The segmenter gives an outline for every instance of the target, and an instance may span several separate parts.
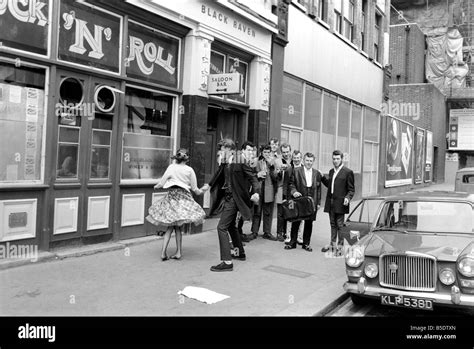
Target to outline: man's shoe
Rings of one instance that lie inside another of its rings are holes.
[[[220,264],[213,266],[211,266],[210,270],[215,272],[232,271],[233,269],[233,264],[226,264],[225,262],[221,262]]]
[[[302,248],[307,251],[310,252],[314,251],[313,250],[311,246],[309,245],[302,245]]]
[[[276,241],[277,239],[276,237],[269,233],[265,233],[264,235],[263,233],[263,238],[266,239],[273,241]]]
[[[245,242],[249,242],[253,239],[250,237],[250,235],[243,234],[243,236],[241,238],[242,241]]]
[[[281,242],[284,242],[285,240],[284,235],[282,234],[277,234],[277,240]]]
[[[296,249],[296,244],[294,244],[288,243],[290,244],[286,244],[284,247],[284,249],[288,250],[292,249]]]
[[[247,239],[250,241],[256,239],[258,235],[257,233],[252,233],[248,235],[247,234]]]
[[[242,261],[245,261],[246,259],[246,255],[244,254],[240,255],[232,255],[232,258],[235,259]]]

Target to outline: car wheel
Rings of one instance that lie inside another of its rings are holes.
[[[352,294],[350,295],[352,303],[356,305],[365,305],[367,302],[368,301],[364,298],[356,294]]]

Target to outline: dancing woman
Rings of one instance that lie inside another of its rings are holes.
[[[171,158],[175,161],[169,165],[160,181],[154,187],[154,189],[168,189],[167,195],[163,199],[152,204],[148,211],[149,215],[145,218],[151,223],[158,226],[166,226],[161,254],[162,261],[173,259],[179,260],[182,255],[182,228],[184,224],[192,223],[196,225],[201,225],[204,221],[205,213],[201,206],[193,199],[191,192],[192,190],[196,195],[200,195],[210,187],[206,184],[200,188],[197,187],[197,182],[196,175],[193,169],[186,164],[189,160],[189,156],[186,149],[179,149],[176,155]],[[173,230],[175,231],[176,243],[177,250],[173,256],[168,257],[166,252]]]

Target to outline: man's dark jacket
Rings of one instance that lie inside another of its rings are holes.
[[[307,184],[304,170],[304,166],[302,166],[297,168],[293,168],[293,173],[290,179],[289,186],[292,198],[295,192],[298,192],[305,196]],[[315,208],[314,214],[307,220],[316,220],[317,208],[321,201],[321,181],[322,177],[320,172],[316,169],[312,169],[312,183],[313,193],[312,197],[314,202]]]
[[[219,214],[223,206],[222,207],[225,192],[222,188],[225,183],[225,175],[224,170],[226,165],[230,166],[230,175],[229,175],[233,198],[243,219],[248,220],[252,219],[253,212],[251,211],[252,203],[250,197],[255,193],[260,193],[260,185],[255,172],[248,164],[242,163],[233,163],[229,165],[224,163],[221,164],[209,183],[211,192],[211,196],[215,195],[216,199],[214,201],[209,213],[209,216]]]
[[[354,186],[354,176],[353,171],[348,168],[343,166],[338,173],[335,179],[334,186],[334,193],[331,193],[331,189],[332,179],[334,175],[334,168],[329,171],[329,175],[323,176],[322,181],[323,183],[328,189],[326,197],[324,212],[329,212],[331,207],[331,200],[333,198],[334,212],[340,214],[345,214],[349,213],[349,205],[345,206],[344,204],[344,198],[348,198],[349,202],[353,197],[355,189]]]

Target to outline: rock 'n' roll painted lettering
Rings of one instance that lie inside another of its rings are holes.
[[[35,23],[39,26],[44,26],[48,23],[48,19],[43,12],[43,8],[47,5],[39,0],[0,0],[0,15],[6,14],[7,9],[13,17],[19,21],[31,23]]]
[[[171,74],[175,74],[176,67],[172,66],[173,55],[167,52],[166,59],[163,58],[165,51],[163,47],[159,46],[152,42],[144,43],[143,40],[135,36],[129,35],[130,51],[128,58],[130,62],[136,60],[139,68],[144,74],[149,75],[153,73],[154,68],[154,64],[155,64],[161,67]],[[145,60],[152,65],[147,67]]]
[[[100,59],[104,56],[102,44],[103,35],[107,41],[110,41],[112,36],[112,32],[110,28],[105,28],[94,23],[94,34],[92,34],[88,27],[88,22],[77,18],[72,10],[70,13],[64,13],[63,18],[65,22],[63,25],[66,30],[70,30],[73,26],[75,29],[75,42],[69,47],[69,51],[83,55],[88,51],[84,46],[84,41],[87,42],[91,49],[88,55],[90,58]]]

